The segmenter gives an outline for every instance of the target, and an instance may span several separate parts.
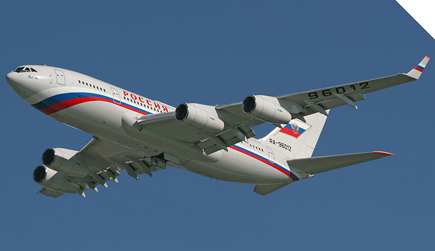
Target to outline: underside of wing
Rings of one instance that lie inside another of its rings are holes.
[[[321,113],[327,116],[327,110],[341,106],[346,105],[357,108],[355,103],[359,101],[365,100],[365,94],[405,83],[419,79],[429,60],[429,57],[425,57],[417,66],[407,73],[400,73],[395,75],[357,82],[320,89],[274,97],[262,96],[260,95],[252,96],[255,101],[253,105],[255,108],[267,106],[272,110],[279,111],[286,110],[291,116],[291,118],[298,118],[304,121],[304,116],[316,113]],[[273,119],[267,120],[273,116],[264,116],[264,114],[260,114],[260,119],[255,119],[255,110],[249,114],[250,110],[245,111],[249,105],[246,98],[244,102],[219,106],[215,109],[227,112],[236,118],[239,118],[238,122],[249,120],[248,125],[253,126],[257,125],[263,122],[269,122],[274,123]],[[251,120],[248,119],[251,115]]]
[[[138,175],[145,174],[152,176],[152,172],[164,169],[166,168],[166,161],[163,156],[153,156],[147,157],[134,149],[119,145],[112,142],[94,137],[84,148],[77,152],[72,150],[59,148],[47,149],[43,155],[43,166],[38,166],[34,172],[34,180],[45,188],[38,192],[47,196],[56,198],[66,193],[77,193],[85,197],[84,191],[91,189],[98,192],[97,185],[101,185],[107,188],[108,186],[107,182],[111,180],[118,183],[117,175],[119,177],[121,170],[125,169],[128,175],[138,180]]]
[[[304,116],[318,112],[326,115],[326,110],[346,105],[356,108],[355,102],[357,102],[365,99],[364,95],[371,92],[377,91],[405,83],[419,79],[429,60],[429,57],[425,57],[417,66],[407,73],[400,73],[395,75],[374,79],[341,85],[309,91],[301,93],[278,96],[279,101],[282,106],[290,112],[299,116]]]

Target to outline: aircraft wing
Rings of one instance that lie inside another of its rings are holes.
[[[137,119],[137,124],[163,136],[197,145],[201,149],[208,154],[224,149],[225,151],[229,146],[255,136],[252,127],[256,126],[265,122],[270,122],[278,126],[289,122],[272,122],[252,115],[252,113],[246,113],[243,109],[243,102],[216,106],[206,106],[198,104],[182,104],[198,108],[190,122],[183,121],[181,124],[175,112],[147,115]],[[268,104],[273,106],[263,108],[276,113],[277,110],[286,110],[291,118],[297,118],[305,122],[304,116],[319,112],[327,116],[327,110],[344,105],[349,105],[357,109],[355,102],[363,100],[365,94],[408,82],[416,80],[420,77],[430,58],[426,56],[417,66],[407,73],[401,73],[394,75],[370,80],[362,81],[299,93],[285,95],[274,97],[261,96]],[[210,132],[201,129],[200,126],[206,126],[206,121],[212,118],[221,120],[225,125],[221,130]],[[204,124],[194,126],[196,122]],[[188,110],[185,114],[189,114]]]
[[[102,185],[107,188],[108,186],[106,182],[110,180],[118,183],[117,176],[120,175],[119,171],[125,169],[129,175],[138,180],[137,176],[145,173],[152,177],[152,172],[164,169],[166,166],[153,162],[151,159],[143,158],[143,153],[138,152],[134,149],[113,144],[108,141],[94,137],[74,156],[89,168],[89,174],[84,177],[75,177],[69,176],[69,178],[74,180],[83,190],[92,189],[98,192],[97,185]],[[39,193],[56,198],[64,194],[64,193],[53,190],[45,186]],[[85,196],[84,192],[81,196]]]
[[[320,89],[303,92],[299,93],[283,95],[276,97],[281,105],[295,118],[303,119],[303,116],[319,112],[327,116],[326,110],[338,107],[344,105],[349,105],[357,109],[355,102],[360,101],[365,99],[364,95],[368,93],[380,90],[419,79],[430,58],[426,56],[417,66],[407,73],[400,73],[395,75],[357,82]],[[248,119],[249,115],[245,114],[242,109],[242,102],[234,104],[219,106],[216,109],[227,111],[235,115],[241,119]],[[262,121],[251,119],[249,125],[256,125]]]

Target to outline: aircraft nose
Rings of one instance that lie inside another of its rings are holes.
[[[10,82],[12,79],[12,72],[11,72],[7,74],[6,77],[7,82]]]
[[[22,84],[22,78],[20,82],[20,76],[15,72],[11,72],[6,75],[6,79],[11,88],[20,96],[23,98],[27,98],[30,94],[26,91],[26,89]]]
[[[9,84],[9,85],[13,86],[11,85],[17,85],[18,81],[18,77],[16,72],[11,72],[6,75],[6,79]]]

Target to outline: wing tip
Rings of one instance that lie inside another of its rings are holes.
[[[430,59],[430,57],[429,56],[425,56],[425,58]]]
[[[380,151],[375,151],[372,153],[377,154],[384,154],[385,155],[394,156],[394,154],[388,152]]]

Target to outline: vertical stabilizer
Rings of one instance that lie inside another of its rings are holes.
[[[291,120],[289,124],[281,126],[284,128],[277,128],[270,132],[266,137],[262,138],[264,144],[269,147],[284,154],[288,160],[292,159],[307,158],[311,157],[321,133],[327,118],[328,117],[320,113],[317,113],[303,117],[307,120],[304,122],[298,119]],[[328,109],[327,113],[329,113]]]

